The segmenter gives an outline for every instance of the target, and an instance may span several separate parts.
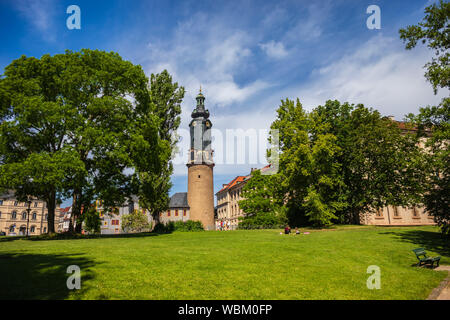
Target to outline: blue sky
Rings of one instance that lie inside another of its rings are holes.
[[[378,109],[382,114],[395,116],[400,121],[406,113],[416,112],[420,106],[437,103],[442,93],[434,97],[431,86],[425,82],[423,66],[430,58],[430,52],[423,48],[407,52],[398,36],[398,30],[406,25],[415,24],[423,18],[425,7],[432,2],[423,0],[399,1],[354,0],[294,1],[66,1],[47,0],[42,1],[2,0],[0,4],[0,32],[2,43],[0,50],[0,70],[22,55],[39,57],[46,53],[57,54],[67,49],[76,50],[87,48],[118,52],[124,58],[142,66],[148,75],[167,69],[187,91],[183,104],[181,128],[187,128],[200,83],[203,89],[214,128],[224,131],[228,129],[268,129],[275,116],[275,111],[281,99],[299,97],[305,107],[310,109],[330,99],[359,103]],[[236,176],[248,174],[251,167],[261,167],[264,163],[215,166],[215,191]],[[66,8],[74,3],[81,8],[81,30],[68,30],[66,26]],[[369,30],[366,25],[368,5],[377,4],[381,9],[381,30]],[[177,164],[173,178],[174,186],[171,193],[187,190],[187,169],[184,164]],[[187,158],[186,150],[181,147],[180,156]]]

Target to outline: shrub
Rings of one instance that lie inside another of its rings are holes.
[[[204,229],[202,223],[199,221],[195,221],[189,220],[184,222],[182,221],[178,221],[174,223],[174,227],[176,231],[193,232],[200,231],[204,231]]]
[[[275,229],[284,228],[286,221],[286,217],[270,213],[260,213],[252,216],[248,216],[241,218],[237,229],[251,230],[249,229]]]

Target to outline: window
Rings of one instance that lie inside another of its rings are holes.
[[[47,228],[45,226],[43,229],[44,234],[45,233],[47,232]]]
[[[383,209],[382,208],[378,208],[376,211],[376,216],[379,217],[383,217]]]
[[[199,178],[202,176],[198,175],[198,179]]]
[[[171,214],[171,213],[169,209],[167,215],[170,216]]]
[[[37,214],[38,213],[34,212],[32,214],[32,220],[36,220],[37,218]]]
[[[16,211],[13,211],[11,214],[11,219],[16,219],[17,215]]]
[[[14,201],[14,206],[17,206],[18,205],[18,201]]]
[[[176,209],[175,212],[175,216],[178,216],[178,209]]]
[[[0,200],[0,205],[3,205],[3,200]]]
[[[22,220],[26,220],[27,216],[27,214],[28,213],[24,212],[22,214]]]
[[[2,213],[0,211],[0,218],[1,220]]]
[[[34,207],[38,207],[38,202],[34,202]]]
[[[418,215],[419,217],[418,212],[416,207],[413,207],[412,212],[413,217],[418,217]]]
[[[45,214],[44,218],[47,222],[48,216],[48,214]]]
[[[15,227],[13,224],[11,227],[10,225],[9,232],[11,233],[15,232]]]
[[[183,209],[183,216],[186,216],[187,212],[187,210],[185,209]]]
[[[30,231],[30,233],[34,233],[35,231],[35,226],[31,226]]]
[[[398,208],[399,207],[393,207],[394,213],[394,217],[399,217]]]

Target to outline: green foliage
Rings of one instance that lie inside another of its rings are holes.
[[[283,228],[287,221],[286,217],[280,214],[274,213],[263,212],[250,216],[240,217],[239,220],[238,229],[246,230],[259,229],[276,229]]]
[[[286,218],[283,206],[283,203],[278,195],[279,189],[279,177],[275,175],[263,175],[258,169],[252,172],[252,178],[247,181],[245,186],[242,189],[242,196],[244,199],[239,201],[239,207],[245,212],[245,216],[240,219],[239,227],[243,229],[249,229],[270,228],[284,224],[286,222]]]
[[[159,119],[158,126],[158,130],[155,132],[160,142],[156,147],[157,154],[159,155],[157,159],[141,157],[137,162],[135,178],[139,185],[135,191],[139,198],[142,206],[152,212],[153,218],[155,222],[155,228],[159,221],[160,212],[166,211],[169,201],[169,197],[168,193],[172,185],[170,177],[173,171],[173,166],[171,159],[176,148],[177,139],[176,132],[180,124],[181,104],[185,92],[183,87],[179,87],[177,82],[172,83],[172,77],[165,69],[161,74],[151,74],[149,97],[150,95],[151,110]],[[151,134],[150,139],[156,138]]]
[[[46,200],[49,211],[49,232],[53,232],[54,211],[59,197],[73,197],[73,217],[79,217],[82,207],[88,207],[96,197],[102,199],[106,208],[121,205],[133,194],[148,195],[148,202],[156,207],[166,205],[170,183],[169,177],[172,169],[169,163],[173,141],[168,138],[179,124],[178,112],[183,90],[176,91],[177,84],[172,85],[170,76],[166,71],[156,77],[152,75],[150,86],[142,68],[122,59],[117,53],[85,49],[78,52],[68,51],[64,54],[44,55],[39,59],[23,56],[7,66],[0,82],[0,155],[1,187],[15,190],[18,197],[30,195]]]
[[[195,221],[189,220],[187,221],[176,221],[174,224],[174,229],[175,231],[192,232],[204,231],[204,228],[201,222],[199,221]]]
[[[423,194],[423,202],[428,213],[434,216],[435,220],[440,227],[443,233],[450,237],[450,202],[449,197],[450,189],[450,99],[447,95],[438,106],[421,107],[418,115],[408,114],[409,119],[418,129],[418,137],[426,139],[425,146],[429,153],[424,159],[426,178],[422,183],[427,189]],[[406,49],[413,49],[419,41],[425,44],[434,52],[435,56],[426,66],[427,70],[426,78],[433,86],[435,94],[439,88],[450,89],[450,27],[449,23],[450,15],[450,3],[441,0],[436,4],[432,4],[425,9],[425,18],[417,25],[411,26],[400,30],[400,38],[406,42]]]
[[[204,227],[200,221],[195,221],[190,220],[186,221],[170,221],[166,223],[161,223],[157,224],[153,230],[153,232],[158,233],[164,234],[167,233],[171,233],[175,231],[189,232],[193,232],[204,231]]]
[[[153,231],[155,233],[163,234],[168,233],[172,233],[175,229],[175,225],[173,221],[169,221],[168,223],[159,223],[154,226]]]
[[[101,220],[99,214],[95,208],[90,208],[90,209],[83,213],[76,221],[80,224],[84,223],[83,224],[84,229],[90,233],[96,234],[100,233],[101,224]]]
[[[133,212],[127,215],[123,215],[122,218],[122,230],[126,232],[142,232],[147,231],[151,228],[151,224],[148,222],[148,218],[147,215],[142,212],[138,210],[134,210]]]
[[[425,75],[428,80],[432,85],[436,94],[438,88],[450,88],[450,26],[449,22],[450,16],[450,3],[442,0],[437,3],[434,3],[425,8],[425,18],[417,25],[410,26],[400,30],[400,37],[406,44],[406,49],[410,49],[415,48],[418,42],[426,43],[429,49],[433,51],[435,55],[430,62],[426,64],[427,71]]]
[[[420,195],[423,190],[420,182],[423,177],[422,164],[423,156],[417,144],[417,136],[409,134],[403,135],[393,121],[381,117],[379,113],[360,105],[356,106],[336,101],[327,101],[324,106],[319,106],[310,112],[305,111],[299,101],[294,102],[286,99],[277,110],[278,116],[270,128],[279,130],[280,146],[280,161],[279,184],[281,189],[277,194],[279,201],[284,200],[288,209],[287,215],[291,225],[297,225],[307,219],[309,223],[317,227],[323,227],[335,223],[350,223],[359,224],[359,214],[387,205],[415,205],[420,199]]]

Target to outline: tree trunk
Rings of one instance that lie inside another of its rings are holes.
[[[160,214],[158,213],[154,214],[152,214],[153,219],[153,223],[152,230],[153,231],[157,225],[161,223],[160,220]]]
[[[74,232],[80,234],[81,234],[82,227],[81,229],[82,223],[78,222],[77,224],[77,220],[81,215],[81,206],[82,208],[81,199],[81,193],[82,192],[75,188],[73,196],[72,213],[71,219],[73,224],[75,227]],[[73,225],[72,228],[73,230]]]
[[[48,234],[52,234],[55,233],[55,224],[54,226],[55,218],[56,198],[56,193],[53,189],[49,194],[48,196],[47,203],[47,209],[48,213],[47,220],[48,230]]]

